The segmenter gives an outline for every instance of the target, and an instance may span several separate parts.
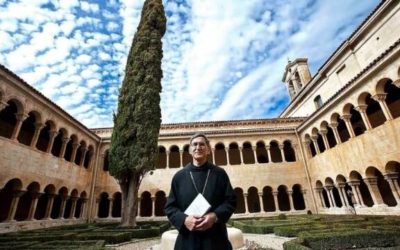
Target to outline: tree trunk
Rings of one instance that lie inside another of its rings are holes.
[[[138,188],[139,190],[138,180],[139,178],[133,175],[129,178],[128,179],[126,183],[120,184],[122,195],[122,204],[121,225],[119,226],[126,228],[132,228],[136,226],[136,221],[138,201]]]

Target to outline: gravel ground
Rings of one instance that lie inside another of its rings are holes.
[[[283,250],[283,243],[294,238],[289,238],[277,236],[273,234],[267,234],[263,235],[257,234],[243,234],[244,236],[245,245],[249,245],[253,242],[262,247],[270,249],[279,250]],[[110,246],[111,248],[119,250],[159,250],[160,238],[151,238],[153,239],[141,240],[137,240],[115,246]],[[246,250],[247,248],[245,247],[240,250]]]

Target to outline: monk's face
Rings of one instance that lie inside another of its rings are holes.
[[[207,161],[208,154],[210,154],[210,150],[208,146],[204,137],[197,137],[192,140],[190,147],[190,153],[192,156],[194,160],[194,161],[203,163],[203,162]]]

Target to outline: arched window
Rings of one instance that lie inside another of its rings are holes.
[[[322,99],[320,95],[317,95],[314,99],[314,104],[317,110],[318,109],[323,105],[323,103]]]

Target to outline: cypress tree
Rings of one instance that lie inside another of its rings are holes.
[[[118,182],[121,188],[122,196],[122,206],[121,227],[132,227],[136,226],[138,191],[141,181],[147,172],[154,169],[157,160],[158,148],[158,139],[161,121],[160,97],[162,72],[161,68],[162,52],[162,38],[166,30],[166,19],[164,9],[161,0],[146,0],[143,6],[140,23],[134,36],[132,44],[127,60],[125,75],[119,95],[117,114],[114,114],[114,127],[111,139],[109,172]]]

